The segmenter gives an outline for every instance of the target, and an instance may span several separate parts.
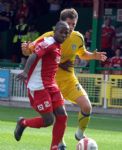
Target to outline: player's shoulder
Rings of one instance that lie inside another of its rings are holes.
[[[54,44],[55,42],[54,38],[51,36],[49,37],[45,37],[41,40],[40,41],[37,45],[42,48],[46,48]]]
[[[70,34],[73,36],[74,38],[74,36],[79,37],[83,39],[83,34],[78,31],[74,31]]]
[[[51,45],[55,43],[55,40],[53,36],[49,36],[51,37],[44,37],[44,42],[48,44],[49,45]]]
[[[73,31],[72,34],[75,35],[83,36],[82,33],[81,33],[78,31]]]
[[[53,36],[54,34],[54,32],[53,31],[49,31],[44,34],[42,35],[49,36]]]
[[[49,37],[54,35],[54,32],[52,31],[48,31],[50,32],[47,32],[38,37],[34,42],[37,43],[41,41],[44,37]]]

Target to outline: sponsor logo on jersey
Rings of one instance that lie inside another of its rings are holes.
[[[40,105],[37,105],[38,110],[40,111],[44,110],[43,104],[38,104]]]
[[[47,108],[51,106],[50,102],[49,101],[45,101],[44,104],[45,108]]]
[[[76,50],[76,46],[77,48],[76,44],[73,44],[72,46],[72,50]]]
[[[44,104],[41,104],[37,105],[38,110],[41,111],[45,109],[43,108],[49,108],[51,105],[52,104],[48,101],[44,101]]]

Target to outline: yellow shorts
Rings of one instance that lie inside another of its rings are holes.
[[[73,103],[77,103],[74,101],[77,101],[75,100],[81,96],[87,96],[87,93],[86,92],[80,84],[77,79],[73,78],[69,78],[71,79],[63,80],[58,80],[57,83],[62,93],[64,98],[67,100],[71,101]]]

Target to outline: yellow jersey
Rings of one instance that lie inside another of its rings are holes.
[[[84,39],[83,35],[77,31],[73,31],[61,45],[61,63],[66,61],[69,60],[74,64],[75,59],[76,55],[79,55],[79,57],[83,55],[84,55],[84,54],[86,50],[85,46]],[[70,69],[68,69],[72,72],[68,72],[64,70],[59,67],[59,68],[56,75],[56,80],[66,80],[70,78],[75,77],[74,71],[74,67],[70,67]],[[30,50],[33,51],[35,43],[39,42],[42,37],[54,36],[54,32],[52,31],[49,32],[48,32],[44,34],[35,40],[29,47]]]

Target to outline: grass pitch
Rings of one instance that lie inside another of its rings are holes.
[[[51,139],[51,135],[52,127],[37,129],[27,128],[24,133],[20,142],[15,141],[13,134],[15,127],[17,118],[20,116],[28,117],[30,118],[36,116],[37,114],[31,109],[18,108],[0,107],[0,150],[49,150]],[[97,115],[92,115],[91,120],[88,127],[86,131],[86,135],[92,138],[97,142],[99,149],[100,150],[122,150],[122,118],[121,116],[117,116]],[[77,127],[77,113],[75,112],[68,112],[69,117],[68,121],[68,125],[67,129],[65,133],[65,140],[67,144],[67,150],[76,150],[76,146],[77,142],[74,137],[74,134]]]

